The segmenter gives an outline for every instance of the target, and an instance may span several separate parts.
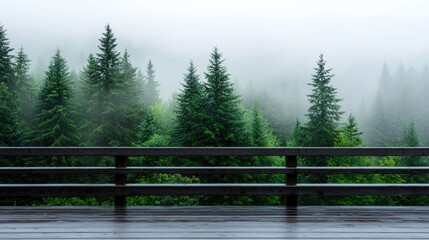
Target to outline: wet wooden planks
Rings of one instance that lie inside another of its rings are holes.
[[[0,239],[429,239],[429,207],[350,207],[304,206],[289,210],[283,207],[270,207],[248,206],[244,207],[222,206],[201,206],[199,207],[129,207],[125,209],[115,209],[111,207],[0,207]]]

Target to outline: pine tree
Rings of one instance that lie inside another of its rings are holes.
[[[402,135],[401,140],[401,146],[404,147],[421,147],[422,143],[415,124],[414,120],[412,119],[409,123],[404,126]],[[422,157],[405,156],[400,159],[400,164],[404,166],[423,166],[427,165],[427,164],[423,157]]]
[[[7,37],[6,31],[1,24],[0,27],[0,95],[0,117],[1,119],[0,124],[0,145],[5,146],[19,146],[21,139],[18,123],[18,116],[20,112],[19,105],[19,99],[15,91],[16,87],[15,82],[13,65],[11,52],[14,50],[9,45],[9,40]]]
[[[18,133],[17,118],[18,120],[18,113],[17,108],[18,110],[17,102],[11,101],[13,99],[13,95],[10,91],[6,83],[0,82],[0,142],[0,146],[18,146],[19,142],[18,141],[19,138]]]
[[[99,141],[95,138],[99,136],[93,133],[93,129],[97,128],[97,124],[101,119],[101,101],[100,101],[102,92],[100,90],[101,85],[97,82],[99,78],[97,70],[97,62],[94,55],[90,54],[87,60],[87,64],[82,71],[80,75],[80,79],[82,88],[81,90],[82,96],[81,101],[79,101],[79,113],[82,117],[81,122],[82,129],[81,130],[83,137],[84,142],[93,144]]]
[[[238,146],[246,145],[246,140],[243,135],[244,129],[244,123],[242,119],[242,112],[239,105],[240,103],[239,96],[234,92],[233,84],[230,80],[229,75],[225,66],[223,66],[223,59],[217,48],[215,48],[211,55],[210,64],[205,75],[207,82],[205,85],[204,92],[207,98],[206,106],[207,124],[206,122],[207,129],[205,132],[205,140],[204,145],[217,147]]]
[[[340,105],[338,104],[341,100],[336,97],[337,92],[335,88],[330,85],[331,78],[334,76],[330,73],[332,69],[326,69],[325,65],[326,61],[323,59],[323,55],[320,55],[319,61],[317,63],[317,68],[315,68],[316,73],[313,76],[312,81],[309,85],[313,87],[312,94],[308,95],[308,98],[311,105],[308,110],[307,116],[309,120],[305,127],[307,137],[305,142],[305,146],[312,147],[333,147],[338,134],[338,123],[343,113],[340,109]],[[324,161],[316,163],[317,165],[324,166]]]
[[[341,135],[341,142],[342,142],[341,146],[348,147],[356,147],[361,146],[363,145],[362,132],[360,132],[355,118],[351,113],[348,118],[348,120],[344,127],[342,128]]]
[[[16,58],[14,67],[15,77],[15,90],[18,96],[21,105],[19,114],[20,122],[22,122],[23,128],[24,133],[29,131],[28,128],[30,123],[34,116],[34,108],[33,104],[35,100],[35,88],[33,80],[29,73],[29,69],[30,61],[27,54],[24,51],[22,47],[21,47]]]
[[[144,102],[143,102],[146,107],[150,107],[151,105],[155,103],[160,102],[159,93],[159,89],[158,91],[159,84],[155,79],[155,72],[154,67],[151,61],[149,59],[149,62],[147,66],[146,74],[147,74],[145,83],[144,88],[143,99],[144,97]]]
[[[304,128],[299,120],[296,120],[294,128],[290,142],[289,141],[288,146],[292,147],[296,147],[303,146],[303,145],[305,141],[305,133]]]
[[[126,146],[130,145],[134,138],[140,121],[142,111],[138,99],[136,92],[137,87],[136,70],[130,63],[127,51],[122,58],[116,48],[116,40],[109,25],[107,25],[105,32],[100,40],[99,53],[94,57],[89,57],[87,66],[82,75],[82,79],[84,83],[84,91],[90,103],[87,112],[87,118],[84,129],[89,133],[86,139],[88,145],[105,146]]]
[[[259,147],[267,147],[270,145],[269,138],[269,133],[268,127],[266,121],[263,117],[258,102],[256,102],[253,107],[252,109],[251,130],[251,138],[252,146]]]
[[[120,61],[120,78],[123,83],[125,88],[128,88],[133,87],[137,85],[137,68],[133,67],[130,61],[130,55],[126,49]],[[137,89],[132,89],[135,90],[139,90]]]
[[[139,130],[136,135],[136,141],[134,145],[138,146],[142,146],[157,132],[157,128],[154,117],[151,111],[147,111],[142,120],[139,126]]]
[[[183,89],[177,98],[177,107],[176,111],[177,120],[173,134],[178,145],[183,146],[204,146],[203,138],[206,128],[206,117],[204,113],[204,103],[205,99],[204,97],[203,86],[199,81],[199,77],[196,72],[196,69],[192,62],[191,62],[184,77]]]
[[[302,140],[302,146],[309,147],[335,147],[339,134],[339,121],[343,113],[340,109],[340,105],[338,104],[341,100],[336,97],[337,90],[329,84],[333,75],[329,73],[333,70],[325,67],[326,62],[323,58],[323,55],[320,55],[319,60],[315,69],[316,73],[312,77],[312,82],[308,84],[312,87],[312,94],[308,95],[310,106],[306,115],[309,120],[302,129],[302,133],[304,137]],[[302,163],[307,166],[327,166],[329,157],[323,156],[313,157],[302,158]],[[308,175],[305,181],[321,183],[327,183],[327,176]]]
[[[0,26],[0,83],[5,83],[10,91],[15,90],[15,83],[13,73],[14,73],[13,64],[12,62],[13,56],[11,53],[13,50],[9,45],[9,40],[7,37],[6,30],[1,24]]]
[[[78,144],[78,131],[73,120],[76,113],[74,107],[71,102],[73,95],[68,68],[65,60],[61,55],[59,50],[57,50],[50,63],[46,74],[45,81],[38,98],[38,104],[36,118],[36,127],[34,133],[34,144],[40,146],[74,146]]]
[[[396,90],[395,83],[392,78],[393,78],[386,64],[384,64],[382,68],[381,74],[379,82],[380,84],[375,100],[369,125],[368,140],[370,146],[398,146],[399,142],[401,125],[401,119],[398,118],[398,110],[396,104],[391,104],[391,102],[396,102]]]

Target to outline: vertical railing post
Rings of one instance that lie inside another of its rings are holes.
[[[286,174],[285,179],[286,185],[289,186],[296,186],[297,182],[297,174],[295,173],[288,173],[290,174]],[[286,206],[289,207],[296,207],[297,205],[297,197],[296,193],[290,193],[292,194],[288,194],[286,198]],[[286,156],[285,159],[286,164],[286,168],[290,168],[295,169],[297,166],[297,156]]]
[[[127,156],[115,156],[115,168],[117,169],[122,168],[126,168],[127,166]],[[128,174],[119,173],[115,173],[115,186],[121,186],[126,185],[127,175]],[[122,195],[115,195],[115,207],[125,207],[126,205],[126,196]]]

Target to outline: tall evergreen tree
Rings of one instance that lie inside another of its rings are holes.
[[[341,135],[341,146],[356,147],[361,146],[363,145],[362,132],[359,131],[358,125],[355,117],[351,114],[350,114],[348,118],[348,120],[344,127],[342,128]]]
[[[178,94],[177,101],[177,110],[176,108],[177,120],[173,134],[178,145],[183,146],[203,146],[204,144],[203,139],[206,128],[206,116],[204,113],[204,105],[205,101],[203,89],[203,85],[199,81],[199,77],[196,72],[196,69],[193,63],[191,62],[184,77],[183,90]]]
[[[18,146],[19,144],[18,128],[17,121],[18,117],[18,113],[17,108],[18,110],[17,102],[11,100],[14,96],[10,91],[6,83],[0,82],[0,142],[0,146]]]
[[[251,130],[251,140],[252,146],[259,147],[267,147],[270,145],[269,140],[269,134],[268,127],[266,121],[263,117],[258,102],[256,102],[253,107],[252,109]]]
[[[0,81],[1,83],[5,83],[8,87],[9,90],[15,90],[14,72],[12,58],[13,60],[13,55],[10,53],[14,50],[9,45],[10,43],[8,38],[7,37],[6,29],[1,25],[0,26]]]
[[[82,88],[81,90],[82,96],[79,102],[79,113],[82,117],[81,120],[81,124],[82,128],[81,131],[83,135],[83,142],[95,144],[99,140],[95,138],[100,136],[94,134],[93,131],[101,119],[101,111],[102,107],[101,96],[102,92],[100,89],[101,87],[98,81],[99,78],[97,70],[97,62],[93,54],[90,54],[87,60],[87,64],[82,71],[80,75],[80,79]]]
[[[331,78],[334,76],[330,73],[332,69],[327,69],[325,66],[326,62],[323,58],[323,55],[320,55],[319,60],[315,69],[316,73],[313,75],[312,82],[308,84],[313,87],[312,94],[308,95],[308,98],[311,105],[308,110],[307,116],[309,120],[305,127],[307,137],[305,142],[305,146],[312,147],[333,147],[338,133],[338,123],[343,113],[340,109],[340,105],[338,103],[342,100],[336,97],[337,92],[335,88],[330,85]],[[318,162],[317,165],[324,165],[324,162]]]
[[[326,61],[323,59],[323,55],[320,56],[315,69],[316,73],[312,75],[312,82],[308,84],[312,87],[312,94],[308,95],[310,106],[306,115],[308,117],[308,121],[302,129],[302,135],[305,139],[298,140],[303,146],[310,147],[334,147],[339,135],[339,121],[343,113],[340,109],[340,105],[338,104],[341,100],[336,97],[337,92],[330,82],[333,76],[330,72],[333,70],[325,68]],[[316,157],[312,157],[302,158],[301,163],[308,166],[327,166],[329,158],[325,156],[320,156]],[[327,177],[325,176],[309,175],[305,181],[323,183],[327,183]]]
[[[407,124],[406,124],[403,130],[402,139],[402,146],[405,147],[421,147],[422,145],[422,143],[417,131],[416,126],[416,125],[413,119]]]
[[[15,85],[16,89],[15,90],[20,100],[20,120],[23,121],[24,128],[26,128],[27,130],[22,130],[28,133],[28,126],[33,118],[34,114],[34,110],[35,90],[34,82],[29,73],[29,69],[30,61],[27,54],[25,53],[23,48],[21,47],[16,58],[14,66],[15,78]]]
[[[242,117],[242,113],[239,105],[240,103],[239,97],[235,92],[233,86],[226,68],[223,64],[224,60],[216,47],[211,55],[210,64],[205,75],[207,82],[205,85],[204,92],[207,98],[206,103],[207,129],[205,132],[205,146],[213,146],[217,147],[224,146],[241,146],[246,145],[246,140],[243,135],[244,129],[244,123]]]
[[[85,128],[88,133],[87,142],[88,145],[104,146],[127,146],[131,144],[138,128],[142,111],[139,103],[137,94],[135,92],[137,88],[136,70],[130,63],[127,51],[122,58],[116,48],[117,44],[113,32],[108,24],[106,30],[100,40],[99,53],[94,57],[89,57],[87,66],[82,75],[84,83],[84,90],[87,98],[91,103],[87,110]]]
[[[41,146],[73,146],[78,144],[78,131],[74,121],[75,109],[71,102],[73,95],[68,68],[65,60],[61,55],[59,50],[57,50],[50,63],[46,74],[45,81],[38,98],[38,104],[36,118],[36,127],[34,133],[34,144]]]
[[[411,121],[404,126],[402,135],[401,140],[401,146],[404,147],[421,147],[422,143],[415,124],[415,123],[413,119]],[[422,157],[405,156],[400,159],[400,164],[404,166],[423,166],[427,165],[426,159]]]
[[[155,79],[155,72],[154,67],[151,61],[149,59],[149,62],[147,66],[146,73],[147,74],[145,83],[144,88],[143,99],[144,97],[144,102],[143,102],[146,107],[150,107],[151,105],[155,103],[160,102],[159,93],[159,89],[158,91],[159,84]]]
[[[290,142],[288,142],[288,146],[292,147],[296,147],[303,146],[305,141],[305,133],[304,128],[299,120],[296,120],[294,128]]]
[[[13,50],[9,45],[9,39],[7,38],[6,29],[0,24],[0,94],[0,112],[1,116],[0,133],[0,145],[7,146],[18,146],[20,143],[20,133],[18,125],[19,105],[19,99],[17,96],[16,91],[13,65],[12,61],[13,57],[11,53]]]

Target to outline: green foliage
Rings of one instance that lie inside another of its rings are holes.
[[[415,120],[412,120],[404,127],[401,142],[403,147],[421,147],[422,145],[421,139],[420,138],[417,132],[416,125],[414,121]]]
[[[15,78],[15,89],[19,102],[20,106],[19,110],[20,127],[23,133],[24,134],[29,132],[29,126],[34,116],[34,110],[35,92],[35,88],[33,80],[30,76],[29,71],[30,61],[27,54],[24,51],[22,47],[21,47],[15,60],[14,66]]]
[[[133,140],[142,116],[142,107],[139,103],[138,90],[138,83],[136,74],[136,70],[131,64],[129,60],[129,55],[126,51],[122,58],[116,49],[117,43],[112,31],[108,24],[105,32],[100,40],[99,53],[94,57],[90,55],[88,59],[88,63],[81,76],[84,84],[85,101],[92,104],[85,104],[87,118],[83,128],[87,134],[86,139],[88,145],[105,146],[129,146]]]
[[[224,60],[216,47],[211,55],[210,63],[205,74],[207,81],[205,85],[204,92],[206,96],[206,109],[205,113],[207,117],[205,133],[204,146],[222,147],[235,146],[242,146],[246,145],[246,140],[243,136],[245,125],[242,118],[243,113],[240,110],[239,102],[240,103],[239,97],[234,91],[233,84],[230,80],[229,75],[226,68],[223,64]]]
[[[168,146],[170,143],[170,134],[172,122],[171,121],[173,113],[162,103],[154,103],[145,113],[139,126],[139,130],[136,134],[136,139],[132,145],[139,146],[151,146],[154,144],[153,146]],[[154,139],[165,139],[160,142]],[[149,140],[152,143],[148,143]]]
[[[0,128],[0,146],[17,146],[19,143],[19,135],[17,122],[18,116],[17,108],[18,110],[17,102],[11,101],[13,99],[13,95],[10,91],[6,83],[0,82],[0,123],[1,121]]]
[[[72,197],[68,198],[60,197],[45,197],[47,198],[43,198],[43,200],[41,204],[34,204],[34,206],[110,206],[114,205],[113,199],[106,198],[86,197]]]
[[[412,119],[409,123],[404,126],[403,131],[401,138],[401,147],[421,147],[422,143],[419,134],[418,134],[414,120]],[[405,156],[398,158],[398,164],[402,166],[408,166],[412,167],[417,166],[428,166],[428,158],[420,156]],[[403,176],[403,179],[408,183],[427,183],[429,180],[429,175],[413,174],[408,174]],[[404,201],[408,202],[408,204],[420,205],[421,199],[408,197],[404,197]]]
[[[127,205],[132,206],[150,205],[161,206],[194,206],[199,204],[200,196],[177,196],[179,197],[171,196],[137,196],[127,198]],[[183,176],[179,174],[156,174],[149,177],[143,177],[137,181],[140,183],[158,183],[156,184],[179,183],[188,184],[199,183],[199,179],[193,176],[189,177]]]
[[[333,70],[325,67],[326,62],[323,58],[323,55],[320,55],[319,60],[315,69],[316,73],[312,75],[312,82],[308,84],[312,87],[312,94],[308,95],[310,106],[306,115],[308,117],[308,121],[303,128],[297,123],[293,136],[294,140],[294,144],[300,144],[300,146],[311,147],[334,147],[339,134],[338,123],[343,113],[340,109],[340,105],[338,104],[341,100],[336,97],[337,92],[335,88],[329,84],[333,76],[330,72]],[[326,166],[327,164],[328,158],[324,156],[319,156],[317,157],[312,157],[300,158],[300,164],[307,166]],[[326,176],[309,175],[305,181],[323,183],[327,182]]]
[[[298,120],[296,120],[294,128],[291,139],[288,143],[287,145],[290,147],[298,147],[303,145],[305,140],[305,132],[303,127],[300,121]]]
[[[0,26],[0,146],[16,146],[29,143],[42,146],[73,146],[77,145],[104,146],[128,146],[155,147],[159,146],[220,147],[248,146],[259,147],[276,147],[281,145],[273,132],[284,142],[290,137],[289,147],[361,147],[365,145],[355,117],[351,114],[344,125],[339,124],[342,113],[336,89],[331,86],[332,70],[325,67],[326,62],[321,54],[310,84],[312,91],[308,98],[310,105],[307,113],[308,121],[303,125],[297,120],[294,128],[292,123],[300,113],[297,107],[301,104],[296,92],[287,95],[296,106],[289,106],[291,101],[273,100],[271,92],[254,91],[246,96],[243,104],[236,93],[223,59],[216,47],[211,54],[207,71],[204,75],[206,82],[201,82],[195,66],[191,62],[184,76],[182,90],[167,103],[161,101],[159,95],[159,84],[155,79],[154,65],[149,61],[145,75],[132,65],[127,50],[122,55],[117,49],[116,38],[108,24],[99,42],[99,52],[88,56],[87,64],[78,76],[69,72],[66,62],[58,50],[53,57],[44,77],[42,73],[46,70],[41,60],[37,61],[34,77],[30,77],[29,70],[30,61],[22,46],[14,58],[4,27]],[[425,102],[412,97],[413,84],[405,84],[409,73],[401,65],[395,75],[391,75],[384,65],[372,117],[369,134],[370,144],[378,146],[389,146],[418,147],[423,145],[420,135],[427,138],[425,122],[429,116],[424,105],[419,113],[413,114],[411,123],[403,117],[411,115],[407,107],[414,102]],[[130,157],[129,166],[284,166],[284,157],[148,157]],[[184,176],[177,174],[136,175],[128,174],[128,183],[239,183],[284,183],[284,175],[252,174]],[[128,205],[172,205],[181,206],[205,204],[232,204],[277,205],[282,202],[279,196],[236,196],[208,197],[194,196],[174,197],[139,196],[128,198]],[[327,157],[299,158],[299,165],[332,166],[428,166],[427,157],[352,157]],[[429,178],[425,175],[371,174],[335,174],[320,178],[311,175],[299,176],[299,182],[338,183],[409,183],[428,182]],[[316,196],[300,198],[300,203],[309,204],[361,205],[400,205],[404,204],[423,205],[427,204],[429,197],[391,197],[357,196],[327,198]],[[84,166],[113,166],[113,157],[65,157],[0,159],[0,166]],[[21,199],[16,203],[53,206],[113,206],[113,198],[77,197],[68,198],[50,197],[42,199]],[[0,182],[22,183],[28,180],[46,182],[89,182],[104,183],[112,181],[111,176],[57,176],[23,177],[19,179],[5,178]],[[426,73],[424,88],[418,90],[423,100],[428,88]],[[24,142],[22,133],[27,132],[30,125],[34,126],[30,136],[23,136],[30,141]],[[1,203],[14,203],[13,199],[2,199]],[[35,100],[35,85],[41,88]],[[75,107],[75,100],[79,105],[78,113]],[[37,100],[36,110],[32,105]],[[36,85],[32,79],[40,81]]]
[[[422,143],[420,138],[417,132],[416,126],[414,120],[411,120],[409,123],[404,126],[402,135],[401,140],[401,146],[404,147],[421,147]],[[426,166],[428,165],[427,158],[421,157],[409,156],[405,156],[400,158],[400,165],[405,166]],[[408,179],[410,183],[411,182],[415,182],[417,179],[417,182],[423,180],[420,176],[416,176],[415,175],[416,179]]]
[[[77,128],[74,121],[75,108],[71,103],[73,93],[71,86],[68,69],[66,62],[62,57],[59,50],[57,50],[51,61],[46,75],[44,84],[38,97],[38,104],[36,118],[36,126],[34,132],[34,144],[40,146],[74,146],[78,144],[79,137]]]
[[[336,146],[343,147],[359,147],[363,146],[362,132],[360,132],[355,117],[351,114],[350,114],[347,122],[343,127],[340,132],[336,141]]]
[[[159,89],[158,91],[159,84],[155,79],[155,72],[154,67],[151,61],[150,60],[147,66],[146,73],[147,74],[145,83],[143,86],[143,103],[145,107],[150,107],[152,104],[161,102],[160,101],[159,94]]]
[[[9,39],[7,38],[6,29],[0,24],[0,121],[0,146],[17,146],[20,144],[21,138],[20,130],[18,124],[18,117],[20,113],[19,99],[15,91],[16,87],[13,65],[12,61],[13,57],[11,53],[13,50],[9,45]]]
[[[338,104],[341,100],[336,97],[337,92],[335,88],[330,85],[331,78],[334,76],[330,73],[332,69],[326,69],[325,65],[326,63],[321,54],[315,70],[317,72],[313,75],[312,82],[308,84],[313,87],[312,92],[313,93],[307,96],[311,105],[306,115],[309,120],[305,126],[306,137],[305,139],[304,146],[313,147],[333,147],[338,134],[337,127],[338,127],[338,123],[343,113],[340,109],[340,105]],[[319,165],[323,165],[322,161]]]
[[[388,68],[385,63],[382,68],[380,79],[380,84],[381,88],[378,90],[374,104],[369,124],[370,126],[368,133],[368,138],[370,146],[397,146],[398,144],[399,133],[398,129],[400,129],[400,122],[396,112],[396,107],[388,103],[394,99],[389,96],[394,84],[392,77]]]
[[[1,24],[0,27],[0,83],[2,83],[6,84],[11,91],[16,89],[15,84],[13,73],[14,73],[13,64],[12,62],[13,56],[11,53],[13,50],[9,45],[9,40],[7,37],[6,30]]]
[[[205,105],[205,96],[203,90],[203,86],[199,81],[199,77],[196,73],[196,69],[192,62],[191,62],[187,72],[184,77],[183,90],[178,94],[177,101],[177,108],[175,109],[176,117],[176,124],[173,132],[173,136],[177,145],[189,147],[196,146],[204,146],[204,136],[206,131],[208,130],[206,126],[207,118],[204,111]]]

